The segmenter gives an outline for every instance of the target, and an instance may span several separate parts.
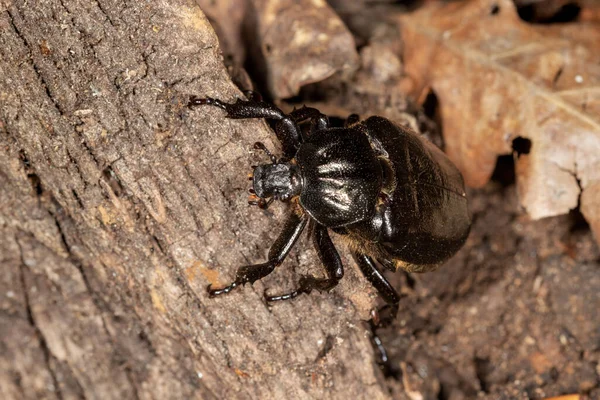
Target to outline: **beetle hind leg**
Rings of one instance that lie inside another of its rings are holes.
[[[361,271],[367,279],[377,290],[379,294],[388,305],[381,310],[383,310],[388,307],[393,311],[398,309],[398,305],[400,298],[396,291],[377,267],[372,258],[367,255],[356,252],[354,252],[353,256]]]
[[[396,291],[377,267],[372,258],[364,254],[354,252],[353,256],[361,271],[367,279],[377,290],[379,294],[387,304],[381,308],[373,310],[369,323],[371,330],[373,343],[379,353],[379,358],[378,362],[385,375],[389,376],[396,373],[389,363],[387,352],[381,340],[377,334],[377,329],[384,327],[390,324],[396,316],[398,310],[400,298]]]
[[[328,278],[323,279],[315,278],[311,276],[302,276],[299,282],[299,288],[286,294],[275,296],[269,296],[265,294],[265,301],[272,302],[292,299],[303,293],[309,294],[312,290],[324,291],[328,291],[332,289],[337,285],[344,275],[343,266],[341,259],[328,234],[326,226],[321,225],[317,225],[311,232],[314,246],[323,265],[325,266]]]

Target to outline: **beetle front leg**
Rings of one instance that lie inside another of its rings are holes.
[[[244,266],[238,269],[234,282],[222,288],[213,289],[210,284],[207,288],[210,297],[214,297],[220,295],[228,293],[238,286],[248,283],[252,283],[263,278],[272,272],[276,267],[282,263],[289,252],[294,245],[305,227],[308,220],[307,215],[303,214],[299,215],[294,212],[288,218],[282,231],[277,239],[270,249],[267,262],[260,264]]]
[[[218,99],[210,98],[200,98],[192,95],[188,104],[189,107],[204,105],[208,105],[220,108],[226,111],[228,118],[237,119],[263,118],[277,121],[275,130],[278,140],[281,142],[285,156],[290,159],[294,156],[298,149],[302,140],[302,134],[298,124],[281,110],[272,104],[258,100],[256,96],[252,96],[249,100],[238,99],[235,103],[226,103]]]
[[[320,260],[325,267],[328,277],[324,279],[320,279],[309,276],[302,276],[299,282],[299,288],[289,293],[277,296],[267,296],[265,293],[265,301],[270,302],[292,299],[303,293],[309,294],[314,289],[321,291],[329,291],[337,285],[344,275],[343,266],[341,259],[334,245],[329,236],[325,226],[318,224],[312,233],[313,242]]]

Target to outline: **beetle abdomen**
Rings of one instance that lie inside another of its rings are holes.
[[[382,183],[382,175],[381,168],[366,136],[356,129],[329,129],[320,131],[312,135],[301,146],[295,158],[301,170],[303,186],[300,196],[301,204],[311,216],[320,223],[328,227],[339,227],[369,218],[373,215]]]
[[[396,186],[383,212],[385,216],[378,243],[381,252],[397,261],[397,265],[412,271],[430,270],[453,255],[464,243],[470,230],[471,218],[468,210],[462,175],[442,151],[424,138],[381,117],[371,117],[364,122],[371,137],[385,152],[394,171]]]

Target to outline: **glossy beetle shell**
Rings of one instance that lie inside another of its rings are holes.
[[[381,186],[381,169],[376,156],[371,147],[367,136],[357,129],[331,128],[315,132],[303,143],[295,157],[303,178],[300,202],[310,216],[322,224],[331,228],[349,225],[370,218],[373,214]]]
[[[339,136],[347,135],[356,136],[354,132],[360,132],[371,141],[370,154],[357,156],[355,163],[361,166],[366,159],[375,166],[378,157],[388,162],[393,172],[393,181],[385,202],[377,202],[372,194],[364,196],[363,192],[372,192],[377,184],[381,185],[381,179],[364,180],[347,181],[347,185],[361,185],[354,190],[358,193],[350,202],[356,201],[361,205],[367,198],[371,203],[371,210],[363,212],[366,218],[361,221],[345,226],[354,244],[370,255],[378,259],[391,261],[396,269],[401,268],[414,272],[422,272],[432,270],[455,253],[464,243],[470,230],[471,218],[468,210],[462,175],[442,151],[421,136],[380,117],[371,117],[344,132],[335,132]],[[367,153],[362,143],[357,141],[350,147]],[[350,153],[346,148],[342,153]]]

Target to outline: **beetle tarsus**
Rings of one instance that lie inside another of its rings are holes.
[[[293,291],[289,293],[284,294],[275,296],[270,296],[268,295],[266,290],[265,289],[264,295],[265,301],[268,303],[276,302],[281,301],[290,300],[295,298],[301,294],[306,293],[310,293],[310,291],[307,292],[300,289]]]
[[[384,364],[388,363],[389,362],[389,358],[388,357],[387,352],[381,340],[377,334],[376,335],[376,330],[378,327],[374,321],[373,320],[373,319],[369,321],[369,325],[371,329],[371,338],[373,342],[373,343],[378,350],[380,354],[380,362]]]
[[[229,105],[217,99],[211,98],[210,97],[204,98],[200,98],[195,96],[191,96],[189,101],[188,106],[189,107],[204,105],[210,105],[218,107],[222,109],[227,110],[227,107]]]
[[[239,285],[236,281],[230,284],[230,285],[223,287],[215,289],[212,289],[212,284],[208,285],[207,290],[208,293],[210,298],[213,298],[220,295],[229,293],[229,292]]]
[[[299,283],[299,287],[291,292],[285,294],[274,296],[268,296],[265,290],[265,300],[270,303],[280,301],[291,300],[302,294],[310,294],[313,290],[317,290],[320,292],[329,291],[338,284],[339,280],[335,278],[329,279],[319,279],[309,276],[302,276]]]
[[[234,289],[239,286],[245,285],[247,283],[251,284],[269,274],[273,271],[277,264],[277,260],[272,260],[265,263],[245,266],[239,268],[236,274],[236,279],[229,285],[216,289],[212,289],[212,285],[207,286],[207,290],[210,298],[231,292]]]
[[[372,318],[369,322],[371,333],[371,340],[374,347],[377,351],[379,355],[377,363],[383,374],[387,377],[394,377],[398,378],[401,372],[391,364],[387,351],[381,339],[376,332],[379,327],[374,323]]]
[[[200,98],[196,96],[191,96],[188,103],[188,107],[190,107],[208,104],[207,98]]]
[[[389,304],[379,309],[372,310],[371,315],[371,319],[368,321],[370,329],[372,343],[377,353],[376,362],[386,377],[399,377],[399,370],[391,364],[387,351],[382,341],[377,332],[378,330],[387,326],[392,322],[395,317],[398,310],[398,303],[395,304]],[[380,316],[382,313],[385,313],[389,315]]]

